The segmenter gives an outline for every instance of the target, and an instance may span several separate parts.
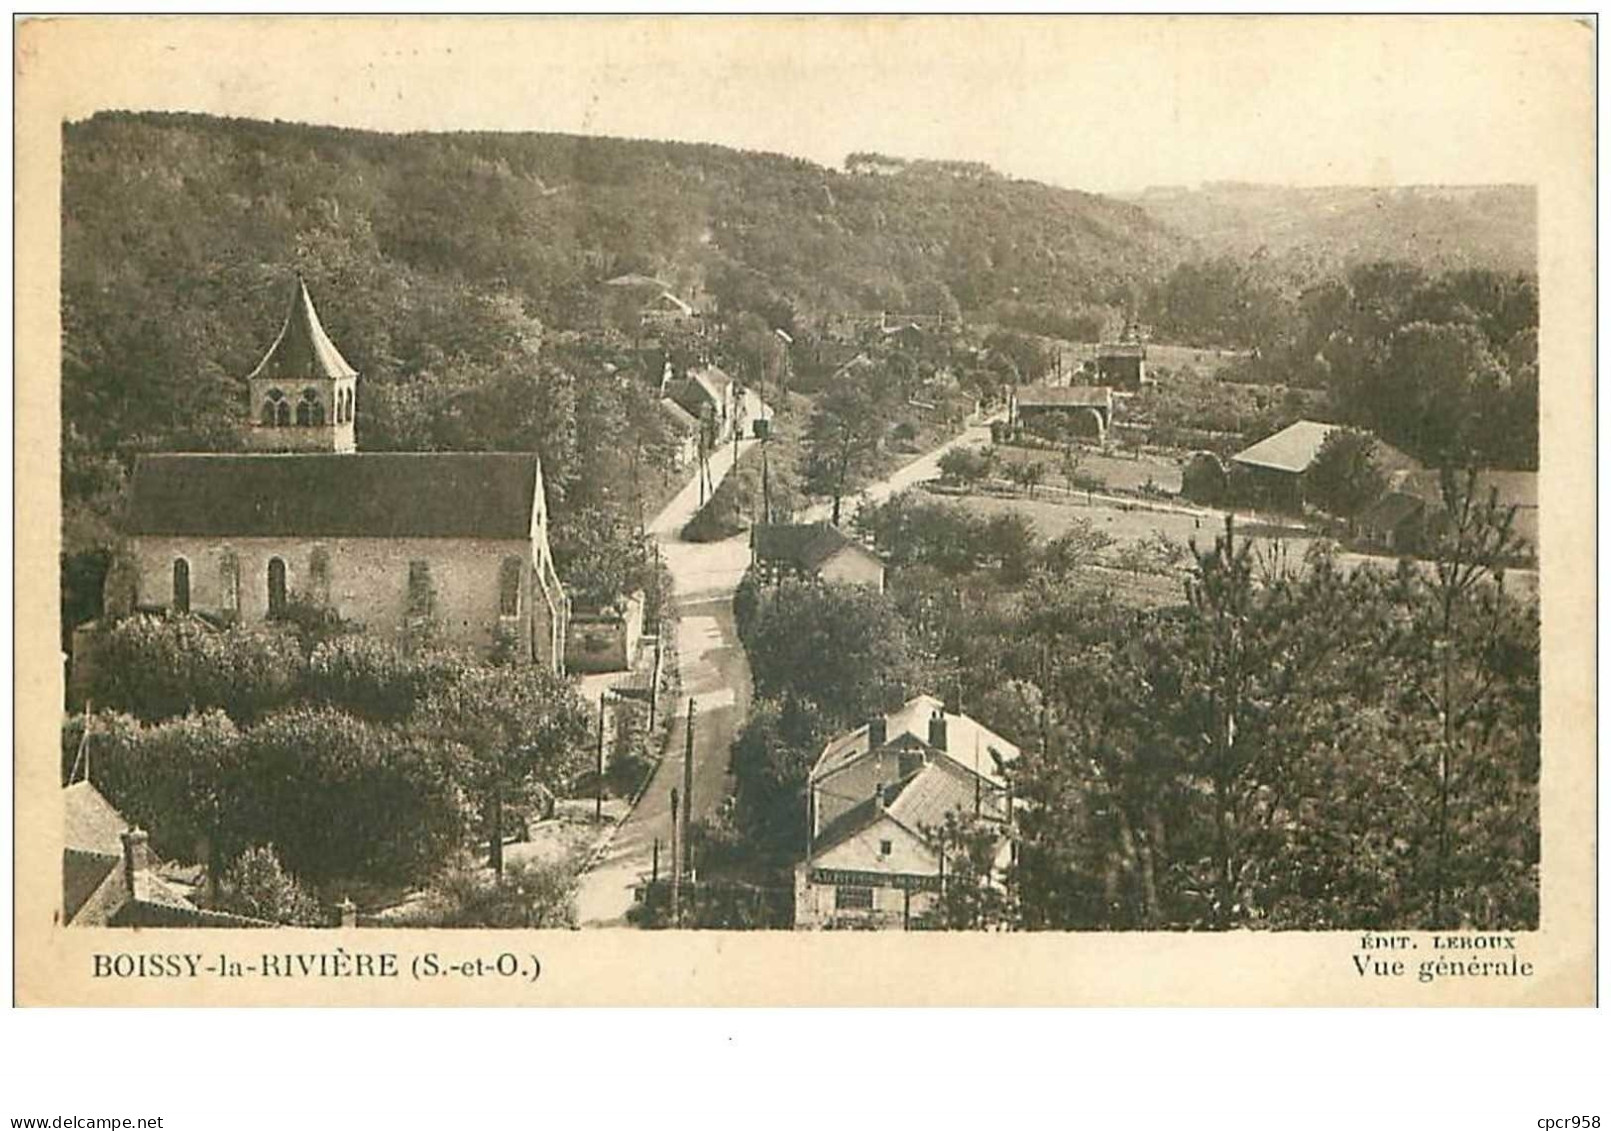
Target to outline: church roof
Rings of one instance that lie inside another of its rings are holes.
[[[450,453],[171,454],[141,456],[131,482],[126,528],[130,534],[232,537],[404,537],[521,540],[529,539],[541,478],[540,458],[534,453]]]
[[[357,376],[356,372],[340,353],[323,328],[304,282],[299,275],[289,312],[279,334],[248,379],[277,378],[292,382],[310,377],[329,379]]]

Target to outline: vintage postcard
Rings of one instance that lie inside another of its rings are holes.
[[[109,17],[25,20],[16,48],[16,998],[26,1005],[1078,1004],[1585,1005],[1595,999],[1595,24],[1563,17],[749,17]]]

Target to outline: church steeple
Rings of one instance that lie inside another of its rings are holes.
[[[251,418],[246,431],[247,447],[255,451],[354,452],[357,371],[346,361],[323,328],[303,278],[298,274],[289,312],[276,339],[248,378]]]

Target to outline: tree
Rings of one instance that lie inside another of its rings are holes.
[[[451,653],[425,649],[410,655],[393,643],[364,633],[337,637],[318,645],[310,656],[304,682],[305,698],[312,702],[330,705],[372,722],[393,723],[408,719],[422,702],[447,687],[457,675],[461,661]]]
[[[1060,474],[1069,490],[1075,490],[1085,481],[1081,469],[1083,462],[1083,453],[1079,447],[1072,443],[1064,444],[1060,452],[1058,468]]]
[[[526,799],[538,788],[559,794],[574,777],[588,768],[593,760],[587,744],[589,729],[588,713],[572,688],[545,666],[495,667],[466,665],[455,680],[426,703],[423,710],[432,735],[454,745],[465,784],[479,811],[494,873],[502,875],[505,806]]]
[[[575,891],[578,862],[571,858],[551,861],[528,859],[511,864],[503,874],[492,874],[466,853],[454,858],[433,877],[418,905],[394,921],[398,926],[417,927],[519,929],[575,927]]]
[[[248,842],[243,814],[248,801],[239,731],[227,715],[216,709],[158,723],[144,724],[129,715],[106,711],[92,717],[87,742],[93,782],[126,818],[150,831],[154,846],[163,856],[207,863],[209,878],[215,883],[226,862]]]
[[[215,904],[219,908],[252,918],[293,926],[325,926],[326,917],[316,898],[302,887],[295,877],[285,870],[272,844],[249,848],[232,862],[223,877]]]
[[[118,621],[101,639],[90,692],[91,700],[110,709],[124,710],[149,721],[218,708],[243,725],[293,698],[298,688],[305,663],[294,634],[272,627],[216,627],[193,615],[162,617],[141,614]]]
[[[1033,496],[1034,488],[1045,479],[1046,465],[1041,461],[1026,461],[1010,465],[1008,472],[1015,483],[1024,488],[1029,495]]]
[[[921,684],[921,668],[906,625],[888,596],[871,588],[785,580],[767,597],[746,644],[757,694],[816,703],[826,729],[859,724],[873,711],[881,711],[906,699]]]
[[[1308,500],[1334,516],[1349,519],[1356,517],[1379,498],[1386,487],[1386,478],[1375,461],[1376,440],[1367,433],[1351,429],[1336,429],[1327,436],[1305,476],[1305,493]]]
[[[862,508],[856,516],[857,528],[872,539],[875,547],[890,566],[901,568],[919,564],[930,566],[950,576],[966,574],[977,568],[980,560],[989,550],[983,522],[962,507],[946,502],[927,499],[915,491],[902,491],[883,502]]]
[[[725,342],[735,361],[738,374],[745,382],[763,390],[769,386],[779,389],[785,371],[786,359],[783,341],[761,315],[745,310],[734,319],[725,336]]]
[[[652,594],[657,582],[658,562],[653,541],[634,526],[628,517],[616,508],[599,506],[572,510],[563,524],[556,524],[553,552],[559,570],[578,608],[597,609],[612,606],[639,589]]]
[[[1189,609],[1178,651],[1151,680],[1174,689],[1155,706],[1178,745],[1187,771],[1204,784],[1213,822],[1207,856],[1212,866],[1201,882],[1211,894],[1206,911],[1209,922],[1219,928],[1250,921],[1264,913],[1259,901],[1261,869],[1274,865],[1263,844],[1281,818],[1288,765],[1307,740],[1311,706],[1324,706],[1314,693],[1316,675],[1337,650],[1357,609],[1346,600],[1341,575],[1324,559],[1298,577],[1265,571],[1262,576],[1250,542],[1235,543],[1233,522],[1227,518],[1227,531],[1208,552],[1200,550],[1188,589]],[[1331,624],[1330,632],[1313,632],[1311,624]]]
[[[1010,928],[1019,922],[1019,912],[997,859],[1008,831],[999,823],[950,812],[946,814],[942,825],[925,831],[938,846],[944,865],[944,880],[936,903],[926,917],[926,925],[943,929],[981,930]]]
[[[1001,375],[1009,378],[1012,384],[1028,384],[1041,380],[1050,370],[1053,363],[1052,353],[1037,337],[1003,329],[992,332],[986,339],[984,345],[992,366]]]
[[[1097,563],[1099,553],[1113,543],[1112,537],[1085,520],[1075,520],[1065,532],[1047,543],[1042,554],[1042,567],[1055,577],[1062,577]]]
[[[987,470],[987,465],[979,453],[973,449],[962,447],[954,447],[942,454],[938,462],[938,467],[943,481],[958,484],[965,488],[969,488],[983,478]]]
[[[807,492],[832,499],[832,523],[839,526],[843,498],[858,488],[875,470],[884,428],[884,404],[875,390],[852,374],[839,378],[817,398],[806,435],[804,468],[805,486]]]
[[[1476,474],[1444,473],[1444,517],[1433,534],[1431,575],[1406,569],[1399,575],[1409,614],[1389,631],[1385,643],[1401,688],[1393,714],[1395,737],[1415,754],[1426,834],[1417,871],[1425,902],[1418,910],[1426,929],[1454,926],[1463,921],[1493,922],[1492,909],[1503,906],[1503,922],[1526,924],[1536,913],[1536,875],[1522,874],[1511,893],[1480,860],[1496,839],[1495,821],[1512,827],[1502,841],[1501,857],[1536,862],[1539,717],[1537,609],[1520,605],[1503,590],[1504,563],[1518,550],[1512,511],[1478,489]]]
[[[1013,585],[1024,581],[1035,563],[1038,540],[1034,523],[1018,512],[1005,512],[993,516],[986,522],[981,541],[991,555],[999,562],[1003,581]]]
[[[810,768],[820,754],[827,735],[817,708],[799,696],[784,698],[760,697],[753,701],[749,717],[733,744],[733,766],[736,782],[737,812],[746,849],[755,853],[758,863],[791,864],[804,850],[806,842],[804,791]]]
[[[229,830],[235,843],[250,845],[273,844],[286,867],[303,880],[315,883],[350,881],[393,883],[424,878],[444,856],[469,839],[468,775],[447,744],[417,729],[379,726],[332,707],[298,705],[270,715],[244,734],[230,783],[236,802]]]

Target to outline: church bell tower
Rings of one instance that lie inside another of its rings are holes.
[[[303,280],[299,273],[288,314],[278,335],[248,379],[251,417],[245,432],[247,449],[260,452],[355,452],[355,424],[357,372],[344,358],[324,330]]]

